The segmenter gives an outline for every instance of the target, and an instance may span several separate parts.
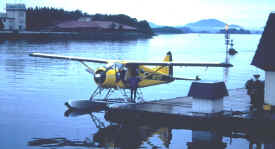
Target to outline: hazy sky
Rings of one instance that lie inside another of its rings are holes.
[[[74,10],[78,9],[91,14],[99,13],[108,14],[126,14],[139,20],[143,20],[144,19],[160,25],[182,25],[202,19],[215,18],[230,24],[237,24],[246,27],[261,27],[265,25],[268,16],[270,12],[275,11],[275,0],[188,0],[190,1],[184,0],[0,0],[0,11],[4,11],[5,3],[25,3],[27,7],[40,7],[45,6],[49,7],[62,8],[66,10]]]

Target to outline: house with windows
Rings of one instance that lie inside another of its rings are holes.
[[[0,13],[0,19],[1,21],[4,26],[3,30],[25,30],[26,28],[26,8],[24,4],[6,4],[6,13]]]

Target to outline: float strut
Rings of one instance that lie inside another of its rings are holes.
[[[97,87],[96,89],[92,94],[89,99],[91,102],[93,98],[97,93],[97,92],[100,88],[101,87]]]

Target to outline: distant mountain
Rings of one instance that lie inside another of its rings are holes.
[[[190,27],[214,27],[212,26],[219,27],[223,27],[227,24],[223,22],[216,19],[203,19],[205,20],[200,20],[196,22],[186,24],[185,26]]]
[[[148,22],[150,27],[153,28],[158,28],[163,27],[165,26],[158,25],[152,22]]]
[[[169,32],[173,33],[174,32],[179,32],[174,29],[175,28],[179,29],[184,33],[220,33],[224,32],[224,29],[227,23],[216,19],[203,19],[196,22],[189,23],[183,26],[174,26],[174,28],[167,28],[164,26],[158,25],[154,23],[150,22],[149,23],[150,27],[154,29],[155,28],[157,28],[158,29],[154,31],[157,32]],[[260,28],[250,29],[246,29],[241,26],[234,24],[230,24],[229,26],[229,30],[233,33],[239,34],[254,33],[258,34],[263,32],[263,28],[265,27]]]
[[[262,34],[264,30],[265,26],[261,26],[263,27],[252,27],[248,28],[251,32],[253,34]]]
[[[202,19],[204,20],[200,20],[196,22],[186,24],[184,27],[188,27],[189,28],[194,32],[212,33],[216,33],[225,28],[225,27],[227,23],[224,22],[216,19]],[[239,30],[244,28],[238,25],[232,24],[228,26],[232,29],[236,29]],[[182,28],[181,26],[180,28]]]
[[[196,22],[186,24],[185,27],[187,27],[191,29],[192,31],[197,32],[208,32],[213,33],[217,32],[225,27],[226,23],[218,20],[216,19],[203,19],[205,20],[200,20]]]
[[[154,28],[152,29],[154,33],[159,34],[180,34],[184,33],[182,30],[174,27],[164,26],[166,27]]]
[[[238,25],[232,24],[228,26],[230,27],[229,28],[242,29],[244,28]]]
[[[192,33],[193,31],[188,27],[177,27],[177,29],[179,29],[184,33]]]

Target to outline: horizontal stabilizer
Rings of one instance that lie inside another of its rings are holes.
[[[173,77],[173,79],[178,80],[187,80],[188,82],[188,80],[192,81],[196,81],[201,80],[198,75],[197,77],[196,75],[196,78],[185,78]]]

